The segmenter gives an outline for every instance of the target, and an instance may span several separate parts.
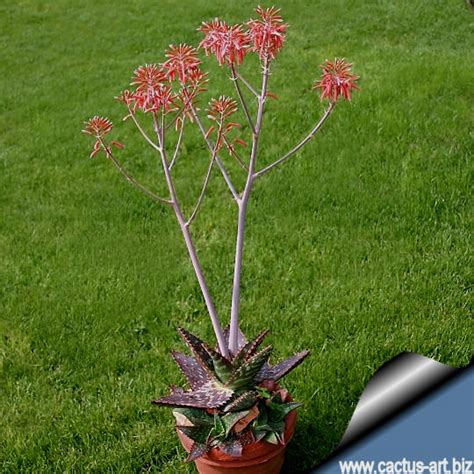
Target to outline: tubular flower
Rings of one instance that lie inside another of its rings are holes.
[[[201,69],[196,69],[192,71],[191,71],[188,76],[188,80],[189,84],[199,92],[203,92],[206,90],[205,85],[207,84],[208,80],[208,74],[203,72]]]
[[[249,20],[247,24],[249,28],[249,33],[252,43],[252,50],[258,53],[261,60],[268,59],[274,59],[277,53],[282,49],[285,39],[285,35],[288,25],[284,23],[280,13],[280,9],[273,7],[264,9],[259,6],[255,11],[261,18],[256,20]]]
[[[216,18],[211,22],[205,23],[204,21],[198,31],[202,32],[205,36],[198,47],[205,49],[206,56],[211,53],[215,55],[220,65],[230,65],[234,63],[241,64],[248,50],[250,43],[250,39],[247,32],[243,30],[242,25],[239,24],[230,26],[225,22]]]
[[[189,111],[191,105],[195,105],[195,99],[199,93],[206,91],[206,87],[205,86],[208,80],[207,78],[207,74],[202,72],[200,69],[197,69],[191,73],[190,73],[188,77],[189,85],[183,86],[179,92],[177,97],[182,106],[182,110],[185,112]]]
[[[224,96],[220,96],[219,99],[211,99],[207,110],[208,118],[217,123],[217,133],[216,144],[217,150],[221,149],[224,144],[230,153],[235,153],[234,143],[245,146],[245,142],[239,139],[229,139],[229,133],[234,129],[240,129],[241,125],[235,122],[228,122],[228,120],[238,109],[236,101],[229,97]],[[207,132],[206,136],[209,137],[214,132],[216,128],[215,126],[211,126]]]
[[[179,92],[177,99],[183,113],[183,115],[187,115],[191,122],[193,122],[192,107],[197,108],[196,103],[196,97],[198,93],[195,89],[183,88]]]
[[[167,81],[166,73],[154,64],[147,65],[138,67],[134,72],[134,76],[131,83],[132,86],[136,86],[136,93],[140,93],[147,92],[151,89],[156,89]]]
[[[121,92],[119,96],[115,97],[115,99],[124,104],[128,106],[133,105],[134,103],[134,94],[129,90],[125,90]]]
[[[176,106],[175,101],[177,97],[169,85],[162,85],[154,89],[150,89],[146,92],[140,93],[135,93],[134,96],[136,106],[146,112],[157,112],[161,110],[165,113],[176,110]]]
[[[86,134],[93,136],[96,140],[94,144],[93,149],[90,155],[90,159],[97,155],[100,151],[104,151],[107,156],[110,152],[110,148],[103,143],[103,138],[112,130],[113,126],[112,122],[108,119],[104,117],[94,116],[85,123],[85,127],[82,131]],[[122,144],[113,140],[111,144],[120,149],[124,147]]]
[[[156,112],[161,109],[165,113],[176,109],[174,101],[176,97],[167,81],[166,73],[155,64],[151,65],[140,66],[135,72],[131,85],[137,86],[131,97],[130,95],[124,97],[122,101],[127,100],[130,105],[132,97],[134,101],[134,109],[139,108],[146,112]]]
[[[185,44],[181,44],[178,46],[174,45],[170,45],[169,49],[166,53],[167,60],[162,65],[168,79],[172,81],[176,79],[182,84],[189,82],[191,82],[193,74],[199,71],[199,65],[202,63],[198,57],[197,49],[191,46]]]
[[[211,99],[209,106],[207,110],[208,118],[220,124],[224,123],[225,120],[235,113],[238,109],[237,104],[235,100],[229,97],[224,96],[220,96],[219,99]]]
[[[194,116],[192,110],[192,108],[198,109],[196,99],[198,95],[206,90],[206,85],[208,81],[207,74],[200,69],[196,69],[189,73],[188,78],[189,84],[182,86],[177,95],[176,99],[177,105],[180,110],[180,117],[176,118],[175,128],[178,130],[184,122],[184,118],[187,117],[192,122],[194,122]]]
[[[350,101],[352,96],[352,89],[358,90],[356,82],[359,77],[352,73],[351,70],[352,64],[348,63],[344,58],[340,59],[336,58],[334,62],[327,60],[321,65],[322,71],[322,76],[321,80],[315,82],[313,89],[321,89],[321,100],[326,98],[333,102],[337,101],[341,97]]]

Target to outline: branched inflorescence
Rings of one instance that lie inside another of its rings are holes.
[[[264,114],[268,97],[277,98],[268,88],[272,64],[284,46],[288,27],[277,8],[257,7],[256,18],[240,24],[230,25],[219,18],[203,23],[198,29],[204,36],[197,49],[189,44],[170,45],[162,63],[142,65],[135,70],[129,87],[116,98],[128,109],[124,119],[131,121],[144,139],[158,155],[167,189],[167,196],[159,196],[132,176],[114,154],[114,149],[124,148],[120,142],[107,140],[114,125],[106,118],[96,116],[87,121],[83,131],[94,138],[91,157],[103,152],[127,181],[153,200],[171,207],[176,217],[217,338],[217,348],[213,349],[182,329],[181,336],[193,352],[193,357],[174,352],[176,361],[188,379],[190,390],[174,388],[170,396],[159,399],[157,403],[181,408],[175,414],[187,423],[179,428],[196,442],[190,458],[198,457],[214,446],[236,456],[249,440],[282,441],[284,418],[295,406],[276,382],[304,359],[308,352],[300,353],[273,368],[268,364],[271,348],[257,351],[264,334],[249,343],[244,342],[239,323],[241,278],[247,208],[254,182],[293,156],[309,142],[322,127],[341,99],[351,100],[358,78],[352,71],[352,66],[344,59],[326,60],[322,66],[322,77],[312,85],[329,104],[307,134],[293,148],[271,163],[259,168],[258,163],[260,137],[264,123]],[[190,229],[203,203],[212,172],[217,167],[238,210],[230,321],[228,329],[224,330],[200,263]],[[197,201],[189,206],[181,203],[173,174],[178,159],[183,150],[184,132],[188,124],[198,128],[209,154],[208,166]],[[199,55],[199,48],[208,56],[214,56],[220,66],[226,68],[235,87],[236,99],[222,95],[210,101],[204,118],[199,105],[200,96],[208,87],[208,76]],[[246,56],[255,54],[260,63],[261,83],[258,87],[247,81],[241,71]],[[221,156],[224,151],[237,162],[245,177],[245,186],[238,191],[229,170],[229,163]],[[248,127],[243,127],[237,119],[239,106]],[[141,124],[144,119],[151,121],[151,127]],[[176,134],[176,140],[167,140],[171,134]],[[243,136],[248,129],[249,135],[246,141]],[[249,94],[254,105],[249,107]]]

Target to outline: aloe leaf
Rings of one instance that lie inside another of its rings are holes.
[[[233,412],[238,411],[249,408],[256,403],[257,399],[257,393],[254,391],[246,391],[231,402],[224,408],[224,412]]]
[[[266,404],[267,406],[271,420],[276,422],[283,421],[288,414],[292,411],[301,406],[302,406],[302,403],[292,402],[283,404],[279,404],[270,402]]]
[[[279,443],[284,444],[285,442],[285,440],[284,431],[282,432],[275,432],[275,436],[276,436],[279,442]]]
[[[239,351],[234,358],[232,362],[233,366],[236,367],[240,366],[243,361],[248,359],[254,355],[257,349],[264,339],[269,332],[269,330],[267,329],[259,333],[256,338],[244,345]]]
[[[171,393],[174,394],[181,394],[185,393],[185,391],[184,389],[173,384],[173,385],[170,386]]]
[[[226,454],[232,457],[240,457],[242,454],[243,447],[240,441],[238,440],[233,440],[228,442],[222,443],[219,444],[219,449]]]
[[[240,434],[238,439],[243,447],[247,446],[255,442],[256,441],[255,436],[252,430],[246,430],[241,433]]]
[[[263,439],[269,443],[276,445],[280,444],[274,432],[268,432]]]
[[[249,410],[244,410],[246,411],[241,411],[233,413],[230,413],[222,417],[221,420],[225,428],[225,436],[229,436],[228,435],[232,429],[240,420],[244,418],[249,414]]]
[[[172,355],[174,359],[186,378],[188,382],[193,389],[197,389],[210,381],[209,373],[198,363],[194,357],[186,355],[176,351],[172,351]]]
[[[213,427],[195,426],[177,426],[176,428],[178,429],[189,438],[197,443],[202,444],[207,444],[212,428]]]
[[[183,340],[193,353],[196,360],[202,368],[208,373],[211,378],[214,376],[213,371],[213,363],[212,359],[204,347],[204,343],[197,337],[192,334],[184,328],[179,327],[178,331]]]
[[[214,426],[214,418],[201,409],[192,408],[188,408],[176,408],[172,411],[175,416],[177,414],[183,416],[190,422],[195,426]]]
[[[220,416],[216,413],[214,416],[213,436],[218,438],[222,438],[224,437],[226,433],[226,429],[225,425]]]
[[[180,393],[174,393],[151,402],[158,405],[176,407],[207,408],[217,408],[223,405],[231,398],[233,394],[231,390],[217,387],[212,383],[208,383],[197,390]]]
[[[282,432],[284,431],[286,426],[284,421],[280,421],[276,422],[274,421],[270,421],[269,424],[271,431],[276,433],[277,432]]]
[[[272,367],[268,366],[263,368],[256,377],[256,381],[259,382],[267,379],[277,381],[286,375],[300,364],[302,363],[305,358],[309,355],[309,351],[305,350],[295,355]]]
[[[186,462],[191,462],[197,459],[205,454],[209,451],[210,447],[208,444],[203,444],[195,442],[194,442],[190,451],[186,459]]]
[[[263,432],[268,432],[273,431],[272,427],[270,424],[266,423],[267,424],[258,424],[258,425],[254,427],[254,429],[256,433]]]
[[[233,368],[231,362],[228,360],[218,352],[213,349],[205,343],[203,343],[203,346],[212,360],[215,373],[221,382],[226,383],[232,373]]]
[[[235,390],[255,385],[254,384],[255,378],[260,371],[263,365],[269,358],[272,350],[272,346],[269,346],[256,354],[234,371],[227,384],[227,385]]]

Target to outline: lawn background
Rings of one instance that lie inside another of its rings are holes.
[[[87,160],[92,142],[80,133],[83,121],[95,114],[108,115],[117,125],[114,137],[127,145],[121,156],[132,172],[160,191],[163,187],[152,152],[145,147],[129,123],[120,123],[125,111],[113,99],[128,83],[133,69],[140,64],[163,61],[162,51],[171,43],[198,42],[197,25],[218,15],[233,23],[252,16],[255,2],[141,0],[130,2],[48,0],[0,1],[0,150],[2,170],[0,365],[0,471],[5,472],[194,472],[192,466],[182,464],[183,454],[176,441],[170,411],[151,406],[150,400],[166,393],[168,385],[181,380],[168,351],[182,346],[174,328],[182,324],[204,337],[212,337],[208,317],[174,217],[128,186],[104,159]],[[251,335],[269,325],[276,353],[280,358],[307,347],[313,355],[284,382],[296,399],[304,402],[296,435],[287,455],[295,473],[325,458],[338,444],[363,388],[378,367],[401,351],[414,351],[453,366],[467,365],[473,350],[472,298],[472,219],[473,75],[472,34],[474,11],[461,0],[282,1],[278,3],[290,25],[287,46],[276,62],[269,89],[280,97],[269,104],[260,163],[270,163],[304,135],[323,108],[310,86],[323,59],[341,55],[353,61],[362,89],[351,104],[340,104],[320,135],[298,157],[257,183],[250,209],[243,280],[242,328]],[[229,313],[236,210],[216,172],[211,191],[193,230],[215,301],[222,316]],[[197,135],[190,132],[177,173],[181,195],[195,197],[206,166],[206,152]],[[233,93],[227,74],[210,59],[205,61],[214,94]]]

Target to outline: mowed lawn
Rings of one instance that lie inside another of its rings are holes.
[[[0,2],[1,307],[0,320],[0,471],[5,472],[194,472],[194,466],[181,463],[185,456],[177,441],[170,411],[152,406],[149,401],[167,392],[169,384],[183,382],[168,352],[182,346],[175,329],[180,324],[212,340],[211,326],[174,216],[131,188],[102,156],[89,161],[91,142],[81,132],[83,121],[95,114],[108,115],[115,124],[114,137],[127,145],[119,155],[130,170],[156,191],[164,191],[163,177],[157,172],[157,157],[142,142],[114,97],[128,85],[133,70],[140,64],[163,61],[163,50],[171,43],[200,41],[199,22],[220,16],[232,23],[252,17],[256,2],[140,0],[130,2],[51,0]],[[314,123],[324,108],[311,88],[322,60],[340,55],[351,60],[362,80],[352,104],[340,104],[320,135],[301,154],[257,183],[250,209],[243,279],[242,328],[250,335],[269,326],[276,356],[283,357],[308,347],[313,355],[284,382],[296,399],[302,401],[298,429],[287,455],[292,472],[300,472],[327,457],[339,442],[365,384],[383,363],[403,351],[413,351],[457,367],[468,364],[472,353],[472,180],[474,57],[472,53],[473,10],[462,0],[279,1],[289,26],[287,45],[273,68],[270,90],[279,96],[268,104],[259,165],[270,163],[294,145]],[[215,300],[224,323],[229,316],[236,210],[218,173],[214,173],[208,198],[192,230]],[[188,213],[205,173],[208,157],[200,137],[189,128],[183,154],[176,168],[178,190]],[[234,94],[227,73],[208,57],[204,66],[210,73],[210,92],[202,98],[201,110],[212,95]],[[255,60],[242,68],[251,81],[258,81]],[[233,177],[240,186],[244,176],[228,161]]]

